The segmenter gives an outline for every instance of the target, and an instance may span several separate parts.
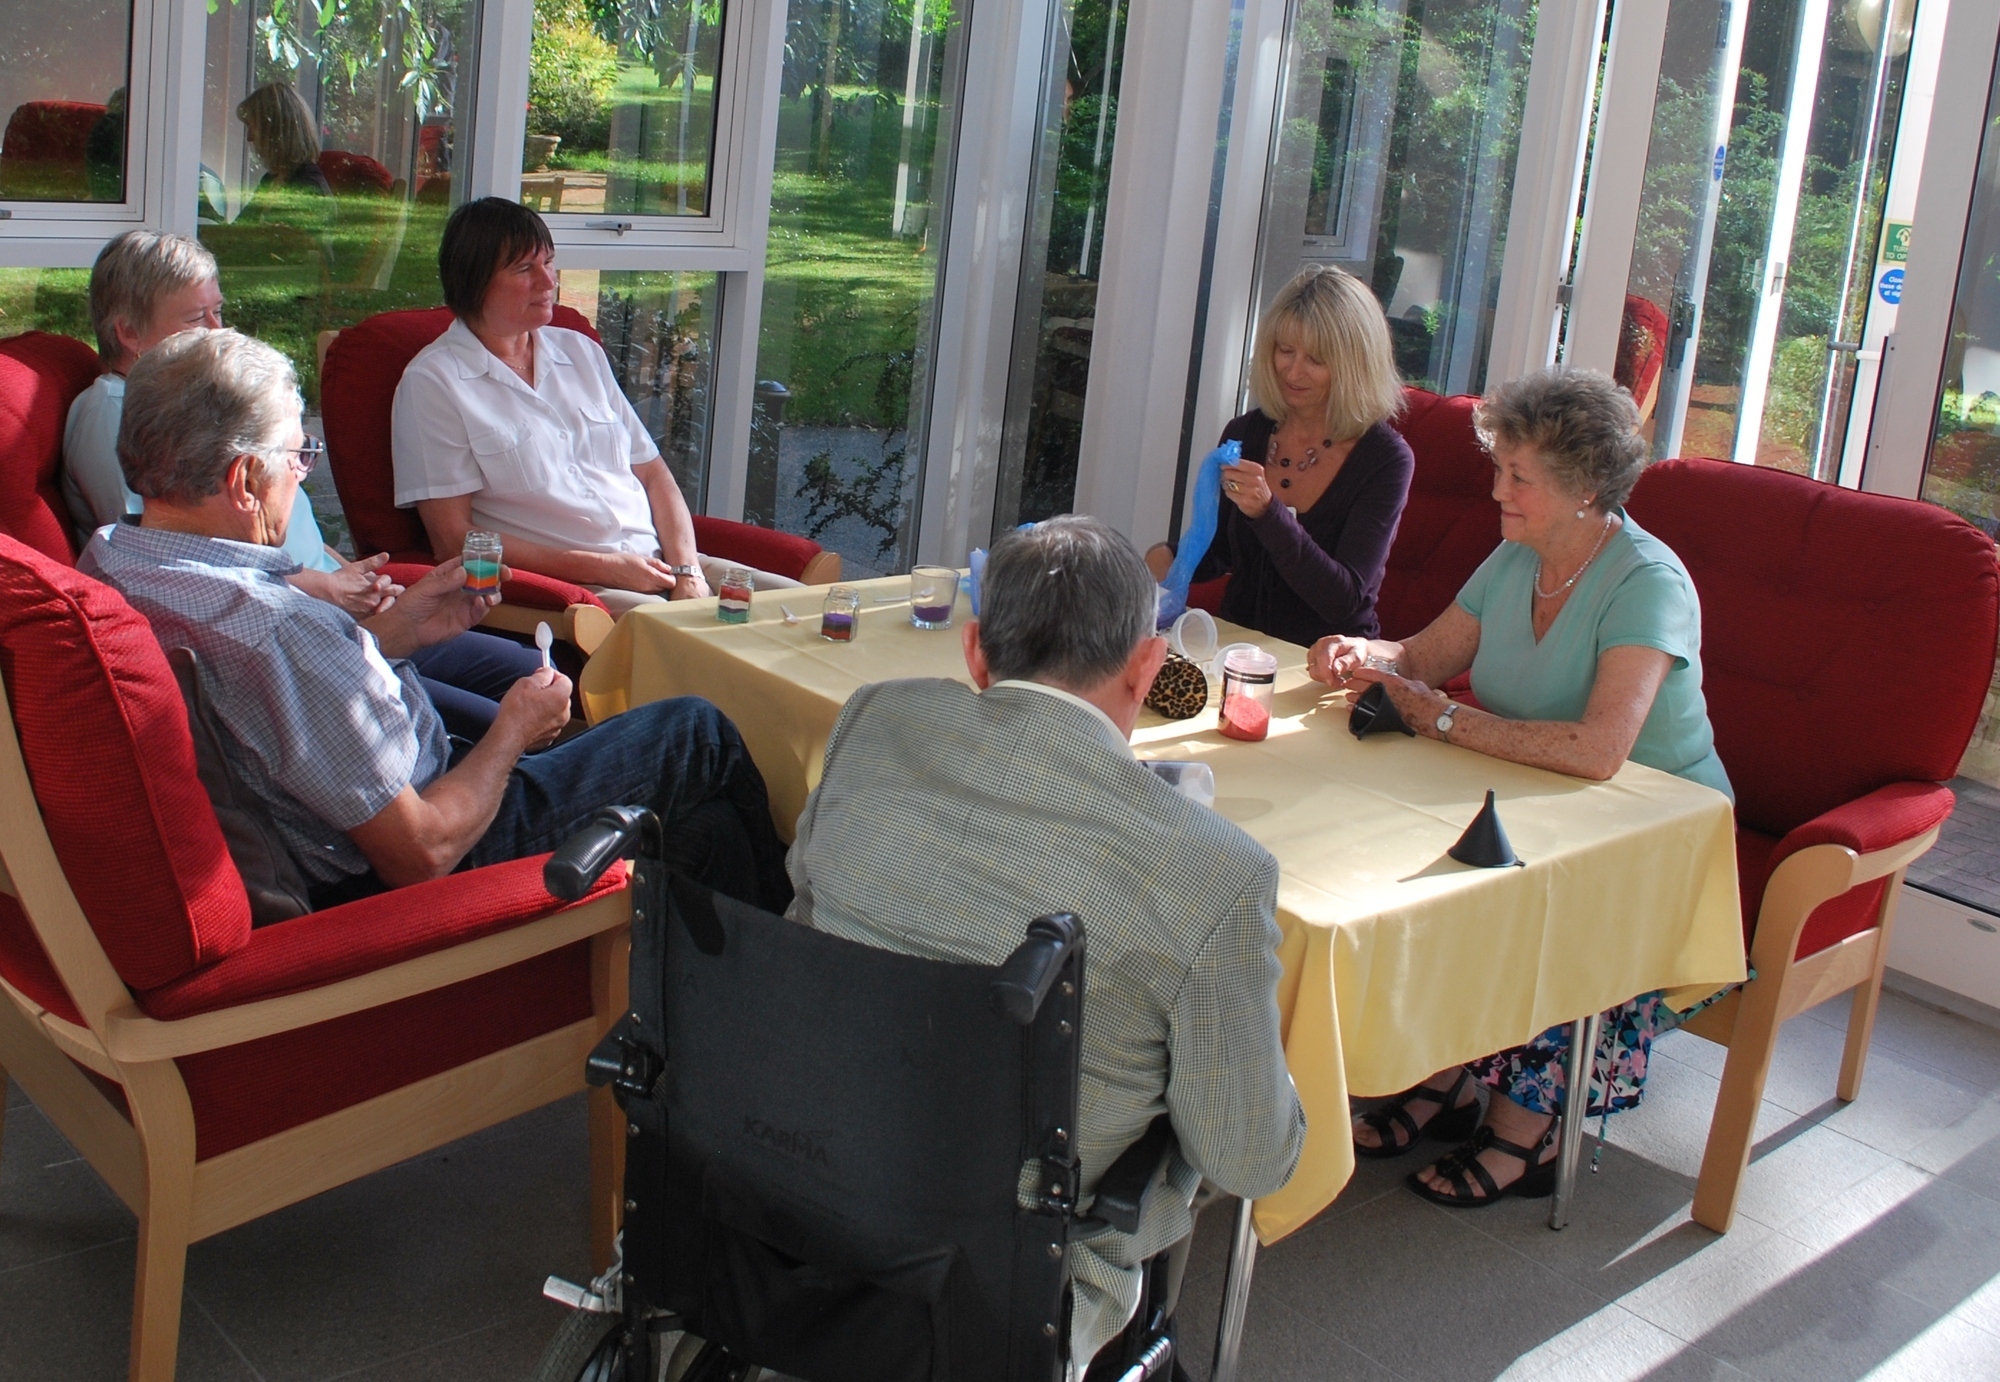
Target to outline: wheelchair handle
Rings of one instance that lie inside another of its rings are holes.
[[[565,901],[577,901],[584,896],[613,861],[650,842],[657,848],[659,829],[657,818],[646,808],[630,806],[608,806],[600,809],[586,825],[562,843],[544,865],[544,884],[549,893]]]
[[[1047,914],[1029,923],[1025,939],[1003,964],[990,989],[995,1012],[1025,1027],[1033,1022],[1069,951],[1080,938],[1080,923],[1073,913]]]

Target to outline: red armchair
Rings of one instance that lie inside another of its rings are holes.
[[[1942,508],[1840,489],[1780,472],[1710,460],[1676,460],[1649,468],[1628,505],[1633,518],[1677,551],[1694,580],[1702,605],[1704,688],[1718,748],[1737,794],[1737,845],[1743,915],[1754,980],[1689,1022],[1689,1029],[1729,1049],[1693,1207],[1694,1220],[1721,1233],[1730,1226],[1778,1029],[1785,1019],[1845,990],[1854,992],[1837,1096],[1858,1096],[1903,872],[1933,844],[1954,800],[1941,782],[1953,774],[1977,721],[1993,668],[2000,584],[1993,541]],[[1920,654],[1885,669],[1868,651],[1894,645]]]
[[[199,781],[182,696],[147,623],[110,589],[17,542],[0,536],[0,690],[11,712],[0,723],[0,1064],[139,1217],[130,1378],[166,1382],[174,1375],[186,1245],[581,1089],[586,1054],[622,1009],[629,899],[621,871],[578,905],[561,905],[542,889],[539,858],[482,869],[252,930],[245,893]],[[615,1228],[621,1139],[615,1106],[592,1094],[592,1248],[607,1261]]]
[[[428,536],[415,511],[396,508],[390,443],[394,391],[411,359],[446,330],[452,319],[448,308],[385,312],[335,334],[324,349],[321,393],[331,464],[358,553],[389,551],[397,561],[433,562]],[[696,516],[697,541],[702,552],[810,583],[838,580],[839,558],[810,540],[723,519]],[[553,607],[591,605],[602,611],[601,601],[580,587],[523,572],[507,587],[506,600],[530,609]],[[557,306],[553,324],[600,338],[592,324],[573,308]],[[609,630],[608,617],[593,642],[578,645],[592,652]]]

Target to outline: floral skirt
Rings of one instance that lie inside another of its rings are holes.
[[[1592,1070],[1587,1117],[1636,1107],[1642,1097],[1652,1040],[1679,1025],[1690,1013],[1677,1012],[1666,1004],[1658,990],[1641,996],[1603,1014]],[[1549,1029],[1525,1045],[1467,1063],[1467,1068],[1480,1083],[1501,1092],[1532,1111],[1547,1114],[1560,1113],[1564,1106],[1571,1024],[1563,1024]]]

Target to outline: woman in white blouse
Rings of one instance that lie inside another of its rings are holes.
[[[614,613],[654,600],[708,596],[687,504],[657,447],[620,389],[602,349],[586,335],[550,325],[557,294],[551,234],[538,214],[514,202],[487,197],[461,205],[447,223],[438,254],[443,294],[456,319],[447,331],[412,360],[397,389],[392,416],[396,504],[416,508],[439,557],[457,553],[472,528],[501,533],[508,565],[597,589]]]

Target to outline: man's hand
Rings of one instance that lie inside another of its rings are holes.
[[[376,636],[386,657],[405,657],[419,649],[452,638],[477,624],[491,607],[500,602],[499,592],[483,595],[466,591],[462,557],[453,557],[441,563],[404,591],[393,610],[364,622]],[[511,578],[512,571],[503,565],[501,579]]]
[[[508,743],[519,743],[521,752],[537,750],[552,744],[570,720],[572,684],[566,676],[547,668],[542,668],[515,682],[502,698],[498,715],[489,734],[500,734]]]
[[[339,570],[332,572],[302,570],[287,578],[292,585],[308,594],[337,606],[358,620],[364,620],[390,610],[404,589],[378,570],[389,558],[387,553],[381,553],[358,562],[343,562]]]
[[[604,553],[601,559],[606,574],[594,583],[612,588],[647,594],[665,594],[674,591],[678,583],[668,564],[660,558],[643,556],[628,552]]]

